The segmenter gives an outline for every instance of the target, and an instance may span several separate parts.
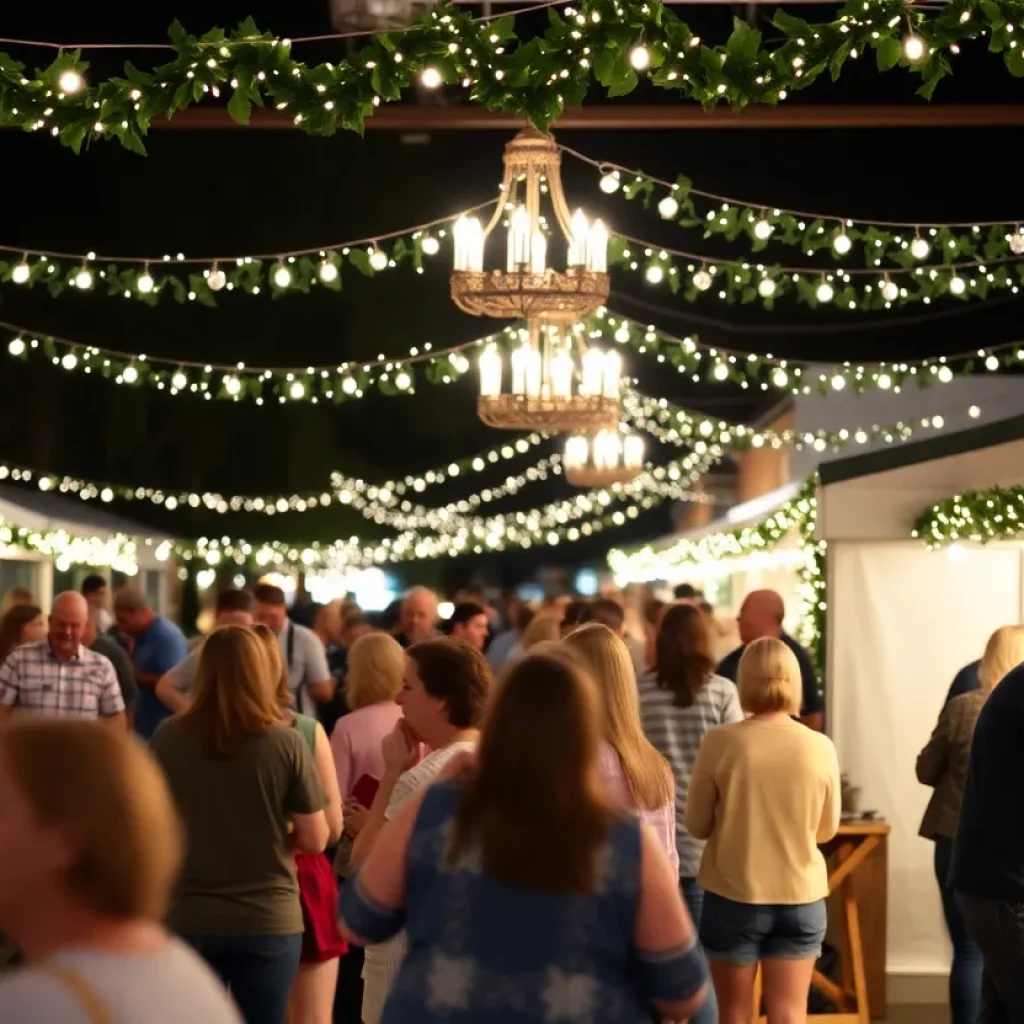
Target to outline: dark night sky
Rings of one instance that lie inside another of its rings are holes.
[[[144,158],[106,142],[77,157],[49,138],[0,131],[1,241],[14,246],[133,253],[287,250],[407,227],[491,198],[500,174],[505,132],[437,132],[417,146],[386,130],[311,139],[299,131],[234,130],[200,132],[152,130]],[[483,427],[474,416],[475,376],[447,389],[421,384],[416,397],[370,397],[338,407],[291,405],[281,408],[175,398],[13,361],[0,353],[0,457],[44,470],[125,484],[244,493],[325,489],[332,468],[378,480],[430,468],[489,447],[506,436]],[[856,217],[924,221],[1020,217],[1019,167],[1011,157],[1011,129],[715,130],[557,133],[560,140],[584,152],[672,179],[682,171],[700,187],[773,205],[808,207]],[[157,308],[92,294],[50,298],[43,291],[0,287],[0,319],[94,344],[163,356],[272,365],[332,362],[475,338],[490,328],[454,309],[446,289],[450,255],[444,248],[422,277],[404,268],[367,280],[349,270],[343,291],[285,298],[224,296],[215,310],[163,300]],[[783,301],[773,313],[706,302],[696,306],[620,273],[611,307],[680,334],[690,331],[732,348],[826,361],[935,355],[1019,337],[1020,302],[977,303],[948,318],[939,304],[888,315],[817,313]],[[330,30],[326,0],[289,3],[179,3],[44,4],[3,11],[2,35],[83,41],[162,40],[174,15],[196,32],[252,14],[260,26],[288,36]],[[208,533],[307,540],[372,533],[371,524],[341,509],[274,517],[187,515],[128,505],[118,510],[185,536]],[[570,203],[601,214],[618,229],[684,248],[723,251],[597,189],[595,172],[570,162],[564,173]],[[955,77],[940,86],[935,102],[1006,102],[1024,99],[998,58],[965,51]],[[824,81],[794,102],[912,102],[914,83],[899,69],[879,78],[865,60],[836,86]],[[663,380],[634,358],[644,387],[706,412],[746,420],[762,410],[737,388],[686,385],[673,372]],[[561,479],[529,488],[503,509],[536,505],[570,493]],[[661,509],[613,536],[617,542],[665,531],[668,511]],[[725,8],[693,13],[705,38],[725,38],[730,12]],[[593,558],[609,543],[610,535],[579,553]],[[93,73],[115,73],[117,63],[108,55]],[[429,493],[442,500],[460,496],[458,488]],[[45,55],[24,51],[15,54],[33,64]],[[775,259],[792,262],[792,251],[779,248]],[[154,58],[135,54],[142,67]]]

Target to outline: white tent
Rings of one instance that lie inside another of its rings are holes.
[[[0,544],[0,577],[6,584],[26,585],[47,608],[54,592],[55,576],[74,567],[84,567],[109,577],[111,570],[138,577],[138,584],[159,611],[166,607],[168,590],[166,576],[173,539],[150,528],[116,515],[104,509],[58,494],[40,492],[0,483],[0,526],[31,531],[39,540],[38,545]]]
[[[935,992],[941,999],[950,956],[932,863],[933,845],[916,835],[930,791],[915,781],[915,759],[933,729],[950,683],[958,669],[980,657],[989,634],[1000,625],[1024,621],[1024,543],[1003,540],[986,546],[961,544],[933,552],[911,534],[914,520],[935,503],[965,491],[1024,484],[1024,415],[970,430],[821,465],[817,515],[818,536],[827,541],[827,685],[828,729],[836,744],[842,768],[863,791],[862,807],[879,811],[890,823],[888,961],[891,999],[900,990],[916,1002]]]

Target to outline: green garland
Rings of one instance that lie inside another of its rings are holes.
[[[1001,224],[963,225],[879,225],[844,217],[800,213],[766,205],[732,199],[725,201],[696,189],[689,178],[681,174],[672,185],[640,171],[623,171],[621,185],[610,191],[641,202],[646,210],[655,204],[660,218],[686,228],[701,228],[705,238],[720,237],[731,243],[744,236],[755,254],[777,245],[800,249],[806,255],[825,253],[839,263],[860,259],[864,267],[877,268],[880,276],[884,264],[912,272],[927,259],[942,260],[936,266],[937,271],[962,262],[996,263],[1024,255],[1024,232],[1016,221]],[[617,182],[618,170],[606,170],[602,181]],[[915,256],[910,247],[916,242],[921,256]]]
[[[786,267],[778,265],[752,263],[749,259],[715,260],[616,235],[609,240],[608,263],[642,274],[649,285],[667,285],[673,294],[681,292],[688,302],[711,299],[733,304],[759,302],[769,310],[781,296],[789,296],[812,308],[833,307],[842,310],[885,310],[919,302],[927,304],[947,296],[963,301],[987,299],[993,292],[1007,291],[1017,294],[1024,279],[1024,256],[1005,256],[1000,264],[975,260],[938,266],[918,266],[912,270],[893,272]]]
[[[489,108],[522,115],[544,130],[571,104],[581,104],[593,79],[615,97],[631,93],[644,73],[657,86],[708,106],[724,102],[738,108],[750,103],[776,103],[827,73],[837,79],[846,61],[873,49],[881,71],[902,63],[923,81],[918,93],[928,98],[952,68],[946,53],[960,42],[988,37],[989,49],[1000,52],[1011,75],[1024,75],[1024,55],[1012,31],[1024,18],[1023,0],[954,0],[938,10],[918,10],[901,0],[851,0],[831,22],[812,24],[781,10],[772,23],[786,41],[766,47],[760,32],[739,20],[723,45],[704,45],[681,19],[656,0],[583,0],[578,9],[550,10],[548,28],[541,37],[517,39],[513,16],[477,22],[463,9],[441,4],[407,29],[378,35],[355,55],[336,64],[307,65],[292,58],[290,42],[261,33],[250,18],[229,34],[216,28],[197,39],[175,23],[169,32],[175,59],[148,72],[126,63],[123,76],[90,85],[66,72],[87,70],[78,53],[62,52],[48,68],[30,73],[12,57],[0,53],[0,123],[53,134],[77,152],[89,140],[116,139],[134,152],[145,153],[142,140],[154,119],[170,116],[204,100],[226,96],[231,117],[247,124],[253,105],[287,111],[301,130],[326,136],[341,128],[360,130],[377,103],[397,100],[428,67],[448,84],[463,84],[472,100]],[[910,25],[920,44],[920,56],[905,53],[899,41]]]
[[[389,396],[415,393],[418,383],[451,384],[472,370],[472,355],[493,343],[506,352],[521,341],[520,327],[511,327],[465,344],[435,351],[430,342],[411,349],[408,355],[367,362],[344,362],[327,366],[255,368],[243,364],[190,364],[174,359],[106,349],[48,335],[37,335],[19,326],[0,322],[0,344],[8,356],[21,361],[43,359],[60,371],[98,376],[126,387],[149,386],[171,396],[188,395],[233,401],[339,403],[360,398],[372,387]],[[844,364],[826,372],[808,370],[787,360],[730,351],[705,345],[694,337],[681,338],[603,310],[583,321],[588,340],[621,346],[676,370],[678,374],[712,383],[727,383],[797,395],[850,389],[860,393],[873,390],[898,392],[906,386],[928,387],[974,373],[979,367],[993,373],[1019,368],[1024,361],[1024,343],[1014,343],[970,354],[906,363]],[[846,439],[835,432],[821,435],[827,447]]]
[[[801,638],[807,646],[821,678],[825,669],[826,575],[826,543],[815,538],[817,477],[813,475],[789,502],[756,524],[729,531],[717,532],[694,539],[681,539],[665,549],[656,551],[651,546],[629,553],[613,548],[608,554],[608,564],[613,574],[625,582],[662,577],[668,571],[771,550],[795,530],[806,558],[799,571],[806,592],[804,596],[805,614],[801,622]]]
[[[1024,487],[996,488],[966,492],[937,503],[919,516],[914,523],[912,536],[921,539],[931,548],[959,541],[968,541],[986,543],[993,540],[1006,540],[1019,538],[1024,532]]]
[[[353,268],[366,278],[404,264],[422,274],[425,259],[436,254],[456,217],[435,222],[433,230],[416,229],[378,243],[334,246],[311,252],[268,259],[240,256],[229,262],[166,257],[136,266],[124,266],[108,261],[101,264],[92,256],[70,259],[53,256],[42,249],[0,260],[0,281],[24,288],[45,287],[52,298],[66,293],[101,292],[107,296],[138,300],[154,307],[166,295],[179,303],[194,302],[215,308],[218,294],[233,292],[254,296],[267,292],[275,298],[308,293],[315,287],[341,292],[345,268]]]
[[[60,530],[38,530],[15,526],[0,518],[0,549],[9,547],[18,548],[54,558],[59,568],[69,568],[73,565],[109,566],[133,576],[137,571],[137,546],[134,539],[121,534],[114,534],[107,538],[79,536]]]

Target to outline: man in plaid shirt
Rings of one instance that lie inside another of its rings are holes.
[[[107,658],[82,645],[82,633],[88,619],[88,607],[84,598],[75,592],[66,592],[55,598],[49,621],[49,632],[46,640],[16,648],[0,668],[0,725],[16,712],[46,715],[98,718],[118,729],[127,729],[125,709],[114,667]]]

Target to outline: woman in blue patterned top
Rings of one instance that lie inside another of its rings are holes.
[[[536,1022],[647,1024],[656,1018],[685,1019],[704,1001],[708,972],[667,856],[648,827],[611,805],[599,773],[601,718],[597,686],[572,653],[551,643],[517,663],[496,690],[486,713],[475,770],[423,791],[385,826],[364,866],[343,892],[341,908],[345,931],[352,941],[374,945],[406,928],[409,947],[384,1009],[382,1024],[449,1022],[453,1024],[530,1024]]]

